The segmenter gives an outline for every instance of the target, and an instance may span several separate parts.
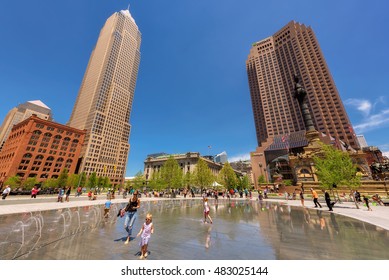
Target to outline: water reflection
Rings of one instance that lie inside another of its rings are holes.
[[[138,232],[148,212],[152,213],[155,232],[150,241],[149,247],[150,251],[149,259],[163,259],[167,260],[182,259],[293,259],[299,260],[310,259],[389,259],[389,252],[385,250],[389,244],[389,232],[373,225],[324,211],[261,201],[227,200],[209,201],[213,221],[212,225],[203,223],[203,208],[200,200],[185,199],[181,200],[142,202],[135,225],[134,232]],[[0,216],[0,259],[138,259],[139,247],[137,238],[128,245],[124,245],[126,234],[123,224],[125,220],[116,217],[117,210],[125,205],[114,204],[108,219],[102,218],[103,206],[93,206],[5,216]]]

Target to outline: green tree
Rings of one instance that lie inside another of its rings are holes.
[[[97,183],[97,177],[96,172],[93,172],[89,177],[87,182],[87,186],[89,189],[90,190],[96,187]]]
[[[183,185],[189,189],[193,183],[193,175],[190,171],[186,171],[188,172],[184,175],[183,180]]]
[[[8,178],[7,179],[4,183],[4,185],[10,185],[11,189],[12,188],[20,187],[21,183],[21,178],[18,176],[12,176]]]
[[[57,181],[57,179],[55,178],[52,178],[48,179],[43,182],[43,186],[46,188],[56,188],[58,186]]]
[[[103,187],[103,183],[104,177],[103,176],[98,176],[97,180],[97,184],[96,184],[98,188],[101,188],[106,189]]]
[[[222,170],[220,171],[218,179],[219,179],[220,183],[224,185],[227,188],[236,188],[237,184],[237,177],[234,170],[233,170],[231,166],[228,162],[224,164]]]
[[[201,188],[202,189],[210,187],[214,181],[214,177],[207,163],[201,158],[199,158],[198,162],[195,169],[194,170],[192,178],[193,178],[193,184]]]
[[[77,186],[85,186],[87,177],[85,172],[81,172],[83,173],[79,174],[79,180],[77,184]]]
[[[257,181],[259,185],[266,183],[266,180],[264,175],[261,175],[259,176]]]
[[[68,177],[67,181],[67,185],[73,188],[78,186],[79,179],[80,175],[76,174],[70,174]]]
[[[39,183],[39,182],[36,177],[30,177],[28,178],[22,182],[22,185],[23,189],[27,190],[31,190],[35,185]]]
[[[125,188],[129,190],[131,190],[133,188],[132,185],[132,180],[129,180],[125,181]]]
[[[111,182],[109,177],[105,176],[102,180],[101,185],[103,188],[103,189],[107,189],[111,187]]]
[[[349,154],[340,150],[338,150],[329,145],[322,145],[322,153],[314,158],[316,173],[321,187],[328,190],[333,191],[333,185],[341,186],[345,186],[350,189],[357,189],[361,184],[361,177],[357,175],[357,170],[356,166],[353,162]],[[356,207],[359,208],[357,204],[356,202]]]
[[[157,191],[161,191],[163,189],[163,185],[161,177],[161,172],[157,171],[154,171],[148,183],[148,186],[152,189]]]
[[[57,183],[58,187],[66,187],[68,178],[68,171],[65,167],[61,172],[57,180]]]
[[[161,169],[161,179],[162,183],[165,188],[178,188],[182,186],[183,178],[183,174],[181,169],[176,159],[175,160],[173,156],[170,156],[166,162],[164,164]]]
[[[238,190],[248,189],[251,188],[250,181],[247,175],[243,175],[245,176],[238,178],[237,182],[238,184],[237,186]]]
[[[139,189],[143,188],[143,187],[145,184],[145,180],[142,172],[140,171],[136,173],[135,177],[132,182],[133,184],[134,189],[138,190]]]

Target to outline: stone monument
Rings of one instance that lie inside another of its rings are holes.
[[[313,123],[312,118],[307,102],[307,93],[303,86],[300,84],[298,76],[294,74],[294,86],[293,97],[298,101],[301,112],[303,119],[306,132],[306,137],[308,141],[308,145],[304,148],[304,152],[300,154],[296,155],[289,155],[289,162],[290,166],[294,171],[296,178],[295,178],[297,182],[303,182],[306,180],[311,181],[317,181],[317,179],[314,170],[314,163],[313,156],[318,155],[321,151],[321,141],[319,137],[319,132],[315,128]]]

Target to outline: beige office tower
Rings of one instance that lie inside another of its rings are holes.
[[[97,176],[106,176],[110,178],[113,185],[121,184],[124,178],[127,160],[130,148],[129,140],[131,127],[129,122],[140,59],[140,51],[141,35],[135,22],[128,9],[113,14],[106,22],[100,33],[97,43],[91,55],[79,92],[68,126],[80,129],[86,129],[87,133],[80,157],[79,172],[85,172],[89,175],[96,171]]]
[[[29,101],[25,103],[21,104],[14,108],[9,111],[4,120],[0,128],[0,152],[2,149],[3,145],[7,139],[14,125],[15,125],[28,118],[34,114],[38,117],[45,120],[52,120],[52,116],[51,109],[47,106],[40,100],[35,100],[33,101]]]
[[[301,83],[308,93],[308,102],[315,128],[319,131],[342,141],[353,148],[358,149],[359,145],[341,99],[312,28],[292,21],[272,36],[253,44],[246,63],[258,144],[259,148],[274,136],[287,134],[305,129],[298,102],[292,96],[294,86],[293,75],[297,74],[300,79]]]

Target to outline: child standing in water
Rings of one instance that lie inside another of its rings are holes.
[[[151,214],[147,214],[146,217],[146,221],[143,225],[137,236],[141,236],[140,247],[141,245],[141,254],[140,259],[142,259],[147,258],[148,254],[148,253],[147,249],[149,240],[151,236],[154,232],[154,229],[152,221],[152,216]]]
[[[210,209],[208,203],[208,198],[204,198],[204,223],[208,222],[207,221],[207,217],[209,219],[211,224],[213,223],[211,216],[209,215]]]

